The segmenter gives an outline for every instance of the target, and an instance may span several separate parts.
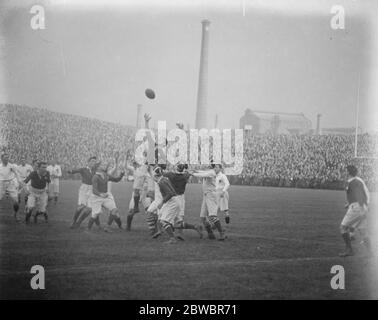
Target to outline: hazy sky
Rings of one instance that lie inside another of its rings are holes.
[[[375,29],[370,17],[378,11],[373,0],[357,1],[350,0],[332,1],[324,0],[252,1],[244,0],[229,2],[212,1],[176,2],[123,1],[94,1],[95,5],[90,6],[84,1],[25,1],[18,2],[6,0],[1,9],[1,58],[0,101],[46,108],[51,110],[82,115],[125,124],[135,124],[137,103],[143,104],[145,112],[151,113],[154,120],[166,120],[171,127],[178,121],[194,126],[201,37],[201,20],[205,18],[211,21],[210,29],[208,101],[212,122],[218,112],[220,127],[238,127],[239,119],[247,108],[270,111],[303,112],[315,126],[317,113],[321,113],[324,127],[354,126],[359,73],[361,77],[360,102],[360,121],[362,126],[372,128],[373,111],[378,102],[377,95],[372,89],[378,75],[373,53],[378,47],[373,40]],[[30,28],[31,15],[29,11],[33,3],[43,4],[46,10],[46,29],[35,31]],[[342,3],[346,11],[345,30],[333,30],[330,26],[331,6]],[[158,97],[153,101],[146,99],[143,91],[148,87],[153,88]]]

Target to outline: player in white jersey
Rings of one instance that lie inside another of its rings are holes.
[[[61,167],[58,164],[56,160],[53,160],[51,164],[47,168],[48,173],[49,171],[51,182],[49,185],[49,191],[48,189],[49,195],[49,200],[50,200],[54,199],[55,206],[57,204],[59,192],[59,180],[62,175]]]
[[[148,165],[139,165],[135,160],[132,166],[127,166],[128,170],[133,172],[134,181],[133,184],[133,191],[132,196],[130,200],[129,207],[129,213],[127,216],[127,223],[126,230],[130,232],[133,218],[136,213],[140,211],[139,208],[139,203],[141,203],[146,211],[147,209],[154,199],[154,193],[155,189],[154,182],[149,172]],[[138,202],[138,204],[135,203]]]
[[[21,181],[24,181],[34,169],[31,165],[27,164],[24,158],[22,158],[19,166],[17,166],[18,175],[19,175]],[[22,193],[24,193],[24,196],[25,204],[27,203],[29,192],[30,194],[29,186],[30,188],[30,181],[28,184],[24,185],[20,184],[20,186],[18,192],[18,202],[20,205],[21,201]]]
[[[153,181],[154,183],[154,198],[152,202],[149,206],[147,210],[147,222],[150,234],[152,238],[156,238],[162,234],[162,229],[160,221],[161,216],[159,208],[160,208],[163,202],[163,198],[158,184],[156,183],[158,182]]]
[[[0,200],[2,200],[7,192],[12,201],[14,213],[14,217],[17,222],[20,221],[17,214],[19,209],[18,198],[18,188],[19,184],[21,184],[16,165],[9,163],[9,156],[6,152],[1,155],[0,172]]]
[[[230,221],[229,210],[229,195],[228,190],[230,186],[230,185],[229,181],[227,177],[222,171],[222,165],[220,164],[216,164],[214,169],[216,174],[216,191],[218,206],[220,211],[224,212],[226,225],[227,223],[228,225]]]
[[[215,239],[215,236],[212,231],[212,225],[219,231],[220,236],[218,240],[222,241],[226,238],[219,219],[217,215],[218,211],[218,208],[216,192],[216,174],[214,170],[215,164],[212,163],[210,169],[202,171],[194,171],[193,176],[200,178],[202,178],[203,199],[201,208],[200,217],[208,234],[209,239]]]

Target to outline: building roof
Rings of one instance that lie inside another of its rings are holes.
[[[294,123],[300,123],[307,122],[311,126],[311,122],[308,118],[307,119],[303,113],[293,113],[279,112],[257,111],[249,109],[246,109],[245,114],[248,115],[252,115],[257,117],[262,120],[269,121],[271,121],[274,116],[278,116],[280,121]]]

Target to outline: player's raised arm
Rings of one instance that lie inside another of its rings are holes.
[[[145,123],[145,127],[146,129],[150,129],[149,126],[149,122],[151,119],[152,118],[150,114],[145,113],[144,115]]]
[[[125,174],[124,170],[123,172],[122,170],[120,174],[118,177],[116,177],[112,175],[108,175],[108,180],[113,182],[117,182],[121,181],[123,177]]]

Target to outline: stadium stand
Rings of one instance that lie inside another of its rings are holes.
[[[353,163],[359,168],[361,176],[372,190],[377,190],[378,184],[376,170],[378,164],[377,155],[378,136],[361,133],[358,137],[358,154],[365,158],[354,158],[354,135],[256,135],[247,130],[244,139],[244,168],[241,175],[230,177],[230,182],[234,184],[287,187],[343,189],[345,181],[345,168],[347,164]],[[70,168],[83,166],[90,155],[98,155],[100,159],[108,159],[118,150],[122,156],[123,161],[131,160],[133,156],[135,128],[119,124],[111,123],[79,116],[53,112],[42,109],[16,105],[2,104],[0,108],[1,142],[10,154],[12,161],[17,162],[23,157],[30,159],[58,160],[63,170],[63,177],[68,177],[67,170]]]

